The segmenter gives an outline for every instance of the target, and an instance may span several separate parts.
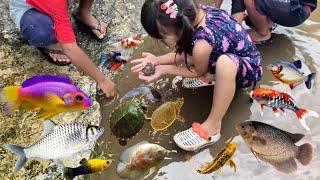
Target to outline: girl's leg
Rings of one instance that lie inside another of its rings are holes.
[[[29,10],[25,12],[21,19],[20,23],[21,31],[22,34],[30,44],[36,47],[42,47],[46,48],[50,50],[62,50],[56,38],[55,33],[53,26],[53,22],[50,17],[46,15],[41,13],[35,9],[29,9]],[[54,53],[50,53],[50,55],[53,59],[55,61],[69,61],[68,57],[64,55]]]
[[[264,15],[263,15],[256,10],[255,4],[254,0],[244,0],[247,12],[249,17],[253,24],[255,28],[250,30],[249,33],[249,34],[253,41],[261,41],[270,39],[271,35],[270,28],[272,25],[272,23],[270,19]]]
[[[77,18],[84,22],[84,23],[89,25],[94,26],[98,24],[98,20],[91,14],[91,7],[93,3],[94,0],[80,0],[79,8],[75,14]],[[100,31],[96,30],[92,30],[97,37],[101,39],[106,35],[107,28],[107,24],[103,22],[99,22],[101,23],[101,27]]]
[[[213,99],[213,103],[211,111],[206,121],[201,126],[208,131],[210,135],[213,135],[220,132],[222,120],[228,109],[234,96],[236,88],[236,84],[237,66],[234,61],[230,59],[227,55],[221,55],[217,61],[216,66],[216,77],[214,91]]]

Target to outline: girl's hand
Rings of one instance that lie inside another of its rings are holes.
[[[147,63],[151,63],[155,65],[159,65],[159,58],[156,56],[150,53],[142,53],[142,57],[144,58],[136,59],[131,61],[132,64],[137,64],[131,68],[132,71],[136,73],[141,71],[146,65]]]
[[[166,69],[167,65],[159,65],[157,66],[156,67],[155,74],[150,76],[146,76],[141,72],[139,73],[139,77],[140,79],[145,81],[149,83],[156,80],[160,78],[161,76],[166,74]]]

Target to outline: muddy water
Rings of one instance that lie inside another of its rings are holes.
[[[213,176],[218,179],[313,179],[320,179],[320,124],[319,119],[311,119],[306,123],[313,129],[309,132],[305,132],[296,119],[294,114],[288,111],[286,116],[281,116],[277,118],[273,115],[270,109],[266,108],[263,117],[260,117],[257,103],[250,103],[246,91],[242,90],[238,90],[232,104],[223,120],[222,131],[222,137],[220,141],[211,147],[195,153],[188,153],[181,150],[175,145],[172,139],[173,135],[179,131],[189,128],[193,121],[197,121],[201,122],[206,119],[211,107],[212,100],[213,88],[208,87],[195,90],[190,90],[181,88],[177,91],[171,91],[171,79],[166,77],[161,81],[156,83],[155,87],[160,87],[160,92],[165,95],[167,100],[173,100],[179,97],[184,97],[185,103],[180,114],[186,119],[186,123],[175,122],[172,126],[162,133],[154,133],[150,126],[150,122],[146,121],[142,131],[132,139],[128,141],[128,145],[124,147],[119,145],[118,140],[114,137],[110,136],[110,132],[108,120],[111,112],[119,103],[117,100],[113,102],[102,100],[102,114],[103,118],[102,123],[107,127],[103,140],[111,142],[108,146],[108,150],[116,155],[113,158],[117,160],[120,154],[123,150],[131,145],[144,140],[159,144],[171,151],[165,161],[159,165],[157,172],[145,179],[212,179],[212,175],[198,175],[194,168],[198,166],[199,162],[203,163],[212,160],[220,149],[224,147],[226,142],[229,138],[237,135],[234,126],[236,123],[248,120],[262,121],[288,131],[295,133],[303,133],[307,135],[301,142],[309,142],[313,145],[314,154],[312,162],[307,166],[298,165],[298,171],[290,175],[286,175],[276,171],[272,166],[263,162],[258,163],[245,145],[241,138],[237,136],[234,140],[240,144],[234,158],[238,166],[236,174],[228,167],[223,168],[222,173]],[[305,24],[295,28],[290,28],[278,27],[274,32],[273,37],[274,41],[272,45],[259,47],[263,57],[263,67],[280,59],[287,59],[292,61],[296,59],[301,59],[303,63],[303,70],[308,73],[310,71],[319,71],[320,67],[320,13],[318,9],[309,20]],[[307,90],[305,86],[301,85],[292,91],[286,86],[278,83],[268,71],[264,67],[265,73],[263,79],[258,83],[262,86],[270,86],[276,89],[289,92],[297,99],[298,104],[308,109],[320,112],[320,76],[317,75],[311,90]],[[130,72],[130,65],[127,65],[124,71],[116,79],[120,93],[120,97],[127,91],[144,83],[138,79],[135,75]],[[141,52],[150,52],[156,55],[160,55],[169,51],[167,48],[160,43],[147,38],[144,44],[134,52],[134,58],[141,58]],[[94,179],[111,179],[113,180],[120,179],[115,172],[116,162],[111,167],[100,176],[94,176]],[[159,104],[154,104],[149,107],[148,115],[150,116],[152,112]],[[222,8],[226,9],[230,9],[230,4],[224,4]]]

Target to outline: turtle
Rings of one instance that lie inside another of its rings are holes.
[[[114,109],[110,116],[110,127],[112,134],[119,138],[119,144],[124,146],[127,142],[127,139],[129,139],[136,135],[142,128],[146,119],[146,115],[145,114],[147,110],[146,104],[138,102],[137,100],[131,100],[133,101],[128,101],[119,105],[119,106]]]
[[[170,126],[172,125],[175,120],[180,120],[178,121],[184,122],[184,118],[181,116],[180,115],[180,110],[184,103],[184,99],[183,98],[179,98],[175,101],[170,101],[163,104],[154,111],[151,118],[151,127],[156,131],[161,131],[166,129]]]
[[[146,65],[142,70],[143,74],[146,76],[151,76],[155,74],[155,69],[156,71],[155,65],[151,63],[147,63]]]

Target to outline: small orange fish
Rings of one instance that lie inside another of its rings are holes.
[[[130,48],[135,47],[142,43],[143,43],[143,39],[140,37],[134,37],[132,38],[127,38],[121,41],[121,45],[126,48]]]
[[[10,114],[18,109],[22,112],[27,112],[31,111],[40,110],[37,115],[37,118],[41,119],[45,119],[50,118],[60,113],[64,112],[80,110],[84,109],[88,109],[91,105],[91,101],[89,97],[80,89],[74,85],[72,83],[71,79],[67,77],[51,75],[39,75],[28,79],[22,83],[22,86],[15,86],[5,87],[2,89],[0,89],[0,101],[5,103],[4,109],[6,114]]]

